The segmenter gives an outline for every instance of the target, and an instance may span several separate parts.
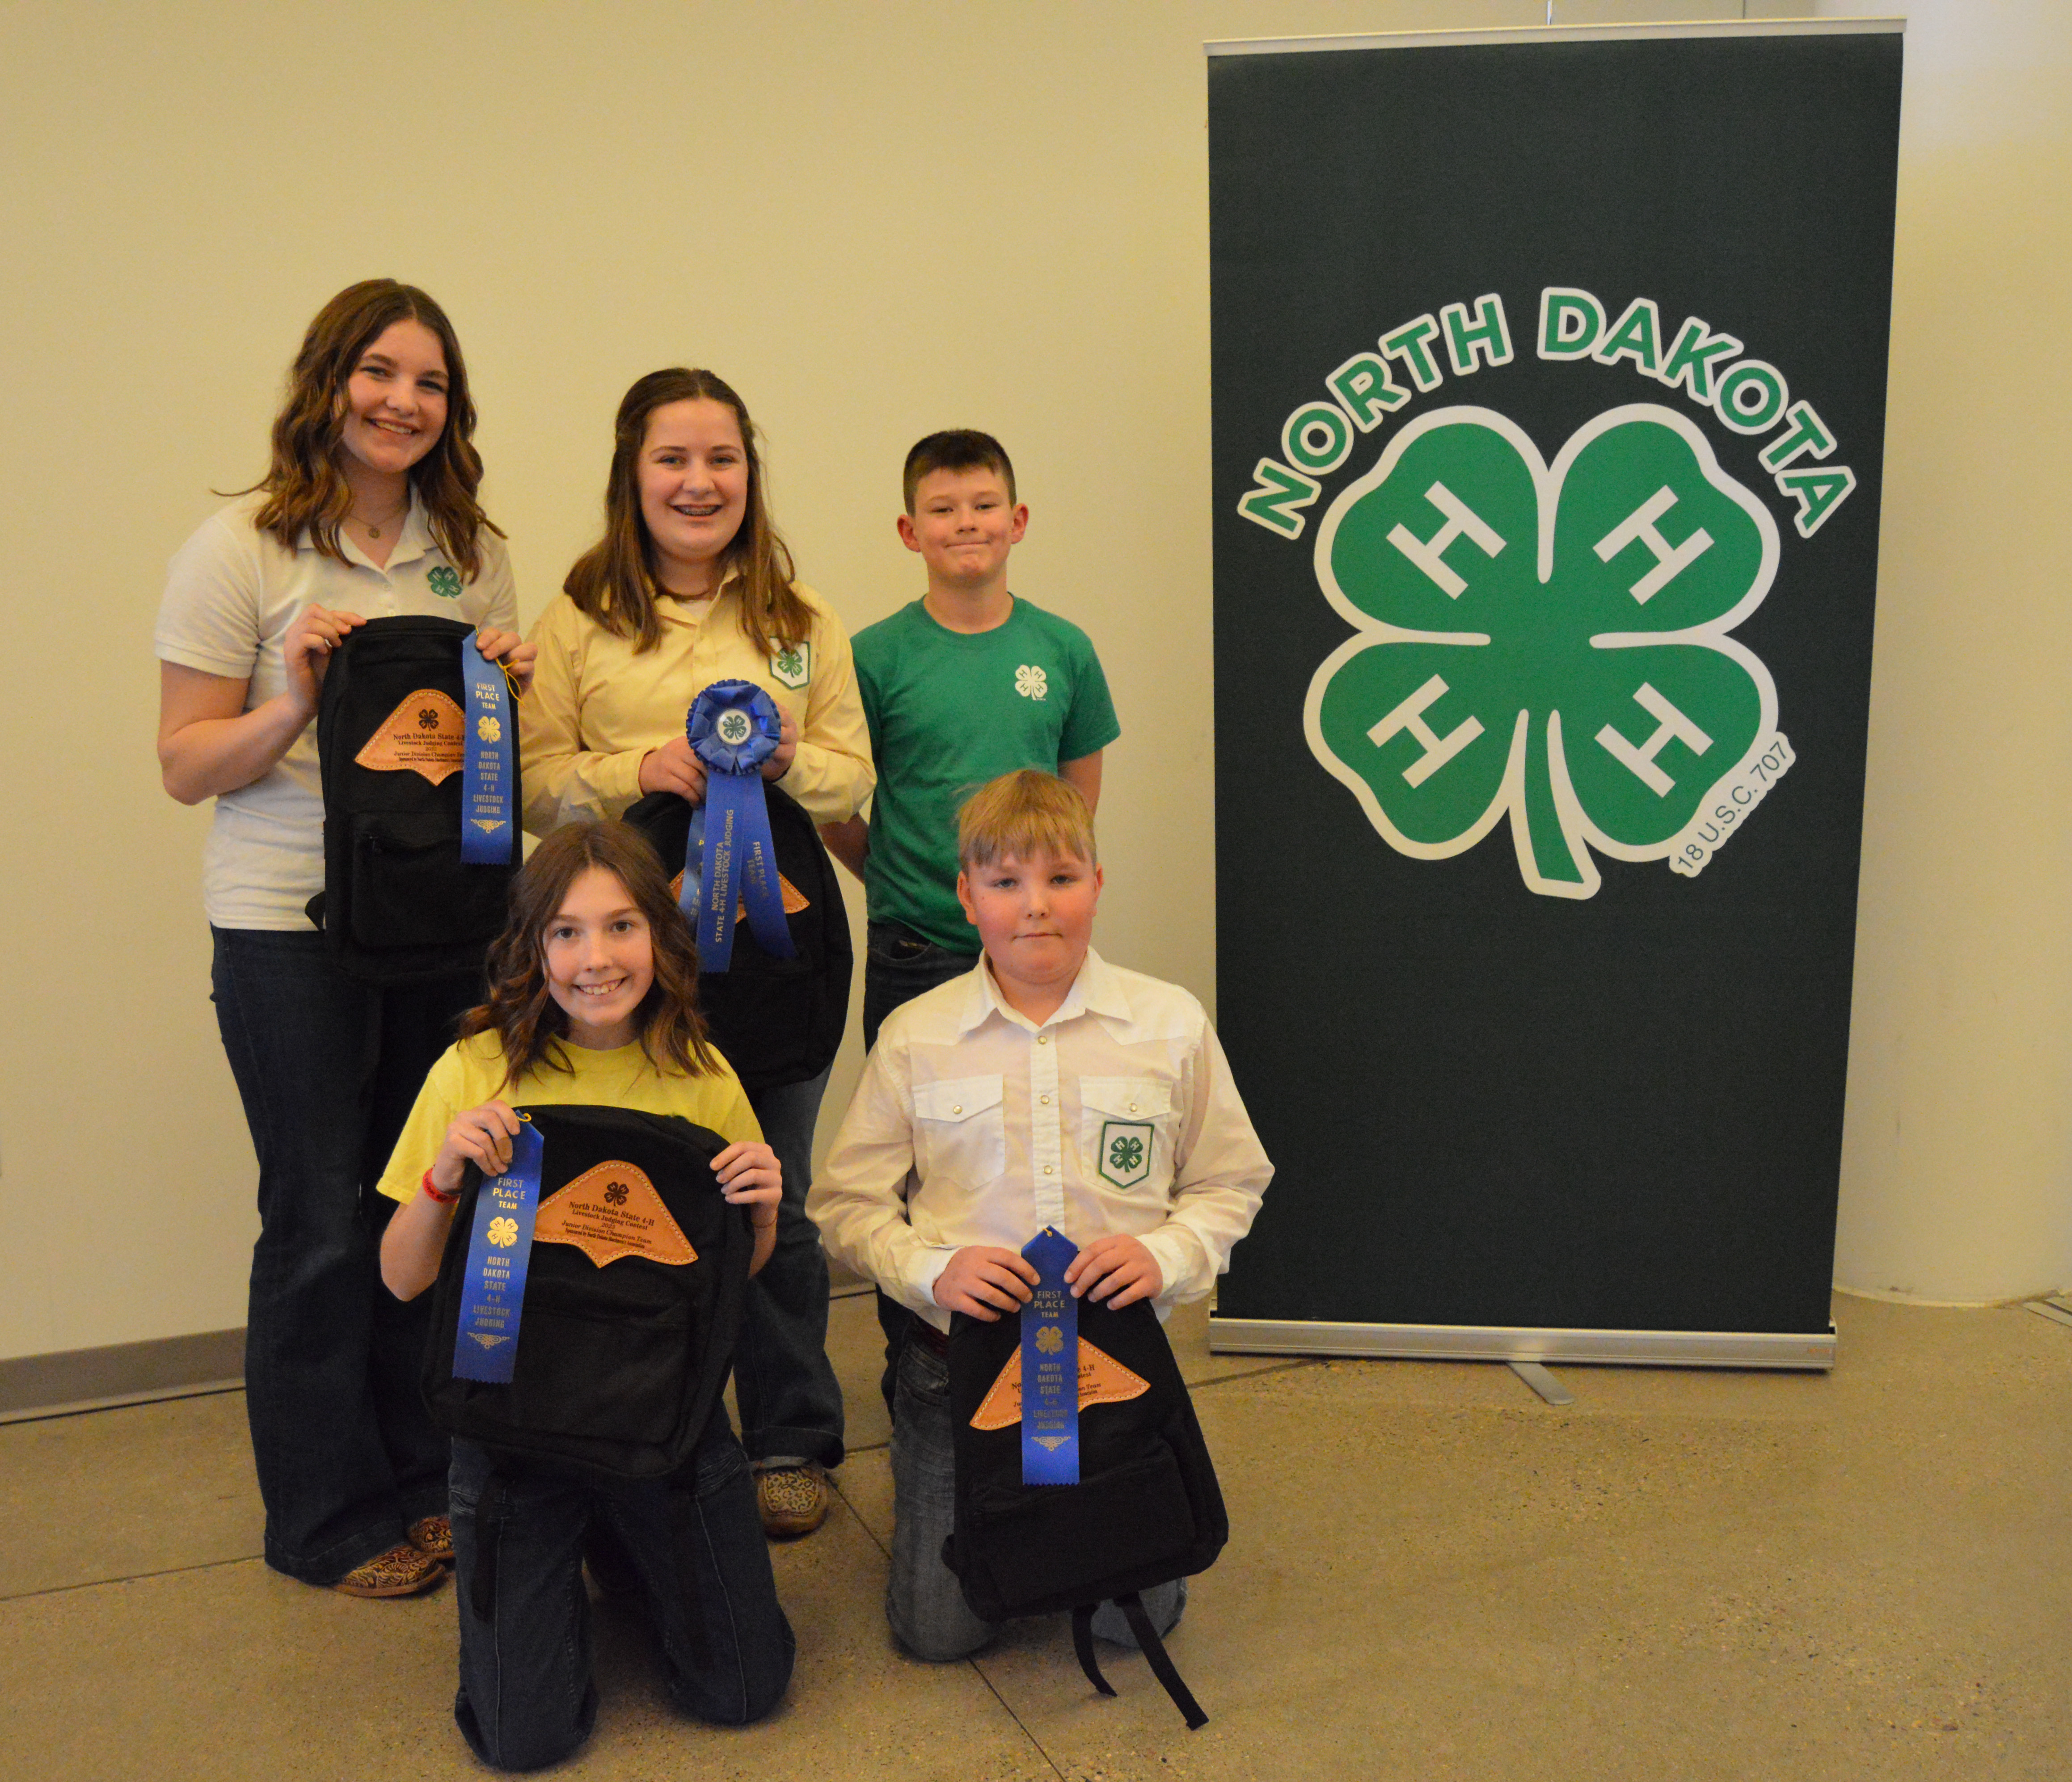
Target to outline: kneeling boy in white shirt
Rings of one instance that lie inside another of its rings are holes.
[[[1028,1303],[1038,1275],[1019,1251],[1046,1225],[1079,1246],[1064,1279],[1075,1294],[1119,1307],[1150,1298],[1162,1319],[1174,1304],[1206,1296],[1252,1220],[1272,1172],[1201,1004],[1184,989],[1107,963],[1088,944],[1102,881],[1088,810],[1077,790],[1055,776],[1026,770],[990,782],[960,812],[958,895],[985,950],[974,970],[897,1009],[883,1027],[808,1206],[831,1256],[867,1277],[910,1315],[891,1357],[895,1539],[886,1609],[894,1634],[918,1657],[960,1658],[990,1640],[996,1628],[972,1614],[940,1554],[952,1521],[954,1480],[945,1337],[954,1311],[990,1321]],[[1161,1634],[1178,1618],[1185,1581],[1144,1593],[1145,1607]],[[1104,1605],[1094,1631],[1134,1644],[1120,1613]]]

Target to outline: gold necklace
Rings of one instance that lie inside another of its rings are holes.
[[[348,516],[362,525],[371,539],[381,538],[383,528],[407,512],[409,504],[407,496],[401,504],[384,516],[379,524],[370,523],[355,511]]]

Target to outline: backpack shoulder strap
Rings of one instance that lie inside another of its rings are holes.
[[[1088,1602],[1075,1607],[1071,1612],[1071,1630],[1075,1652],[1083,1671],[1100,1694],[1112,1698],[1116,1693],[1098,1668],[1092,1640],[1091,1620],[1098,1604]]]
[[[1136,1635],[1150,1668],[1184,1718],[1190,1731],[1198,1730],[1208,1718],[1180,1676],[1143,1607],[1139,1594],[1132,1591],[1114,1599]],[[1077,1637],[1078,1612],[1075,1612],[1075,1633]]]

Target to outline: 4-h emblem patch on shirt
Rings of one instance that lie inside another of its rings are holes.
[[[441,565],[432,568],[427,573],[427,582],[430,592],[438,597],[450,600],[458,600],[462,591],[462,584],[458,573],[450,566]]]
[[[1104,1123],[1100,1139],[1099,1168],[1101,1176],[1115,1186],[1128,1189],[1145,1179],[1150,1172],[1153,1127],[1149,1123],[1109,1120]]]
[[[1022,665],[1015,671],[1015,689],[1021,696],[1037,700],[1043,700],[1047,696],[1047,674],[1041,666]]]
[[[787,688],[800,689],[807,685],[811,672],[811,646],[809,641],[794,644],[780,644],[772,653],[771,661],[772,677]]]

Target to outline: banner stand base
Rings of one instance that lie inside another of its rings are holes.
[[[1575,1394],[1564,1386],[1543,1365],[1537,1361],[1512,1361],[1507,1364],[1511,1371],[1547,1404],[1558,1407],[1575,1403]]]
[[[1726,1332],[1420,1325],[1242,1319],[1211,1314],[1207,1346],[1213,1353],[1258,1353],[1538,1363],[1573,1363],[1826,1371],[1835,1366],[1837,1339],[1832,1323],[1823,1333]]]

